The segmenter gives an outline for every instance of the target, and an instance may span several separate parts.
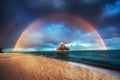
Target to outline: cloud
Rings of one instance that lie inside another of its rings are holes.
[[[120,27],[120,22],[119,24],[120,20],[120,1],[119,0],[115,0],[117,1],[113,3],[112,4],[108,3],[103,6],[103,9],[101,15],[99,15],[98,21],[98,25],[107,26],[111,26],[115,27],[119,25]]]
[[[120,49],[120,44],[119,40],[120,42],[120,37],[112,37],[114,38],[105,39],[105,42],[109,50],[110,49]]]
[[[119,34],[120,28],[117,27],[119,26],[102,26],[104,27],[100,27],[99,32],[104,39],[107,39],[115,37],[120,37],[120,32]]]
[[[38,19],[53,14],[62,13],[71,14],[69,15],[80,17],[84,19],[94,25],[95,28],[97,29],[104,39],[109,39],[115,37],[120,37],[120,0],[9,0],[4,0],[0,1],[0,12],[1,10],[0,19],[0,23],[1,29],[0,28],[1,35],[0,33],[0,38],[2,37],[4,32],[8,32],[5,30],[9,30],[11,22],[12,20],[14,24],[13,27],[7,35],[6,37],[5,35],[6,40],[0,42],[0,46],[11,47],[13,47],[17,39],[25,28],[32,22]],[[90,42],[91,44],[95,44],[91,39],[90,35],[92,35],[92,37],[94,37],[92,33],[89,33],[83,34],[83,32],[79,30],[73,31],[66,27],[63,27],[67,25],[61,24],[53,24],[49,25],[46,25],[47,27],[45,31],[42,33],[46,34],[47,37],[43,37],[45,36],[41,33],[43,32],[37,32],[32,34],[36,40],[30,40],[32,41],[40,44],[34,44],[30,43],[33,45],[40,46],[41,45],[45,47],[53,47],[53,48],[61,42],[65,41],[65,44],[69,44],[68,43],[72,44],[73,39],[76,40],[82,40]],[[84,47],[84,43],[82,46],[82,43],[79,47],[83,48]],[[42,44],[43,43],[48,43],[48,45]],[[64,34],[63,39],[59,39],[63,36]],[[53,37],[52,34],[55,34]],[[38,36],[40,37],[38,40]],[[53,29],[53,32],[49,32],[52,31]],[[49,34],[45,33],[48,32]],[[85,45],[87,44],[86,42]],[[72,38],[71,36],[72,34]],[[14,41],[13,39],[14,37]]]
[[[106,16],[111,17],[112,17],[120,14],[120,1],[118,0],[113,4],[106,4],[104,10],[103,17],[108,17]]]
[[[103,46],[100,41],[97,37],[96,32],[92,31],[94,32],[89,31],[85,30],[87,31],[84,30],[84,26],[79,27],[73,26],[72,27],[68,25],[65,25],[68,23],[66,22],[61,21],[63,22],[57,22],[51,21],[53,22],[46,22],[42,24],[39,24],[39,21],[35,26],[34,24],[34,28],[29,29],[25,32],[24,37],[22,40],[23,44],[24,43],[21,47],[29,48],[30,47],[39,48],[40,50],[44,50],[48,49],[51,50],[57,48],[61,42],[62,42],[71,49],[74,50],[87,49],[85,50],[90,49],[103,49]]]
[[[81,41],[83,42],[80,41],[73,41],[73,42],[65,44],[65,45],[71,49],[72,50],[80,50],[91,49],[92,45],[93,47],[92,43],[86,42]],[[93,49],[93,48],[92,47],[92,49]]]
[[[100,2],[100,0],[81,0],[79,1],[85,3],[90,4],[95,4]]]
[[[59,9],[62,8],[63,10],[63,6],[64,8],[66,4],[65,0],[52,0],[52,2],[54,6],[55,9]]]

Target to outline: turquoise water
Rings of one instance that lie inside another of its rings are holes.
[[[72,61],[85,63],[88,64],[99,66],[112,69],[116,70],[120,70],[120,50],[95,50],[97,51],[93,50],[95,51],[89,50],[91,51],[47,51],[31,52],[27,52],[29,53],[39,55],[43,55],[49,57],[60,59]]]

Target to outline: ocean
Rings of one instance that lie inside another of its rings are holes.
[[[115,70],[120,71],[120,50],[88,50],[86,51],[43,51],[29,52],[25,52],[28,53],[38,55],[42,55],[52,58],[60,59],[70,61],[81,63],[88,64],[92,65],[106,68]]]

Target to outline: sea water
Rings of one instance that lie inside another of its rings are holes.
[[[86,51],[43,51],[31,52],[27,52],[29,53],[39,55],[43,55],[48,57],[55,58],[59,59],[72,61],[75,62],[79,62],[92,65],[103,67],[112,69],[116,70],[120,70],[120,50],[88,50]]]

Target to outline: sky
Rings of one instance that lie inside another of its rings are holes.
[[[92,24],[94,27],[99,33],[103,39],[108,49],[120,49],[120,0],[0,0],[0,47],[5,48],[12,48],[15,46],[16,42],[21,34],[25,28],[33,22],[44,17],[49,16],[47,15],[61,14],[65,13],[70,15],[79,17]],[[45,36],[48,38],[43,41],[45,42],[39,42],[38,40],[35,42],[33,42],[38,44],[33,46],[36,48],[43,48],[41,49],[48,48],[55,48],[62,42],[69,46],[70,44],[68,43],[72,43],[73,46],[73,44],[76,46],[72,49],[91,49],[91,47],[96,48],[92,46],[98,44],[91,41],[88,41],[88,39],[86,39],[86,43],[84,40],[76,40],[78,36],[78,35],[73,34],[74,38],[72,38],[67,41],[64,38],[61,42],[61,36],[59,35],[63,35],[68,33],[70,34],[71,33],[71,29],[69,25],[65,26],[66,22],[68,25],[69,21],[64,20],[56,23],[54,19],[52,22],[47,22],[47,20],[43,23],[45,23],[47,24],[42,26],[45,27],[41,30],[45,30],[47,32],[51,31],[54,29],[57,33],[57,29],[59,33],[57,39],[59,40],[52,40],[55,38],[51,38],[52,35],[47,36],[49,34],[43,35],[44,31],[43,31],[42,35],[36,33],[36,31],[34,31],[35,34],[32,36]],[[88,34],[92,34],[91,32],[87,31],[87,32],[83,34],[82,33],[78,33],[82,35],[79,37],[83,38],[82,36],[86,37],[84,38],[89,38]],[[39,29],[39,26],[36,26],[35,30],[36,30]],[[74,33],[78,31],[77,30],[77,28],[74,32]],[[83,30],[79,30],[78,32],[80,32]],[[76,44],[80,43],[79,44],[81,45],[75,45]],[[61,31],[64,29],[64,30],[62,33]],[[47,41],[49,40],[47,39],[53,39],[51,40]],[[74,22],[73,20],[73,24],[75,24]],[[91,35],[94,36],[94,35],[95,34]],[[50,30],[49,28],[50,25]],[[58,26],[56,27],[53,26]],[[67,37],[70,35],[66,36]]]

